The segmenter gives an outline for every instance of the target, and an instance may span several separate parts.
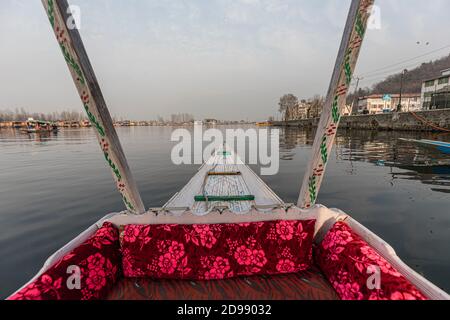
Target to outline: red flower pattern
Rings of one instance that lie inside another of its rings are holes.
[[[119,231],[110,223],[105,223],[93,236],[62,259],[56,264],[48,270],[35,281],[24,288],[10,298],[10,300],[78,300],[103,299],[107,295],[109,290],[114,284],[119,273],[120,258],[119,237]],[[69,266],[78,266],[81,272],[80,276],[81,286],[81,290],[77,289],[68,289],[67,282],[70,276],[67,272]]]
[[[132,278],[143,277],[174,279],[205,280],[225,279],[238,276],[249,275],[292,273],[308,269],[312,259],[311,254],[315,220],[305,220],[303,221],[279,221],[238,224],[184,225],[171,225],[169,229],[164,225],[153,225],[149,226],[131,225],[125,226],[121,238],[124,276]]]
[[[123,237],[126,242],[128,242],[132,243],[136,241],[140,233],[140,229],[136,226],[135,227],[131,226],[129,227],[127,227],[123,233]]]
[[[283,259],[279,261],[277,265],[277,270],[281,273],[291,273],[295,271],[295,263],[288,259]]]
[[[234,255],[234,257],[240,265],[251,265],[252,261],[252,250],[251,250],[245,247],[247,246],[240,246],[236,251]]]
[[[321,244],[317,247],[315,256],[317,263],[337,292],[343,300],[425,300],[426,298],[418,289],[405,278],[387,261],[376,251],[371,247],[344,222],[337,222],[327,234]],[[367,284],[368,278],[372,275],[367,271],[374,266],[378,266],[381,272],[380,277],[380,289],[370,289]]]
[[[177,265],[177,261],[171,253],[167,253],[166,255],[160,256],[158,266],[159,266],[162,273],[169,274],[169,275],[174,273],[176,269]]]
[[[89,272],[88,277],[86,280],[86,284],[90,290],[97,291],[101,290],[106,284],[106,275],[105,271],[99,268],[88,271]]]
[[[276,226],[276,230],[278,235],[284,240],[291,240],[293,237],[294,231],[294,227],[295,221],[280,221]]]
[[[267,258],[266,258],[264,250],[253,250],[252,257],[252,264],[256,265],[258,267],[263,267],[267,262]]]

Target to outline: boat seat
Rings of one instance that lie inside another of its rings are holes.
[[[203,281],[138,279],[122,278],[109,293],[106,300],[340,300],[338,295],[318,268],[314,266],[307,271],[298,273],[272,276],[255,276],[213,281]]]

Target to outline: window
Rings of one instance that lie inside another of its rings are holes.
[[[447,77],[439,79],[438,84],[440,85],[444,84],[448,84],[449,80],[449,77]]]
[[[425,83],[425,87],[429,87],[434,86],[435,82],[435,80],[431,80],[426,82]]]

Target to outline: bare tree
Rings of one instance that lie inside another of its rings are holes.
[[[324,97],[319,95],[316,95],[308,101],[310,106],[309,111],[309,118],[316,118],[320,117],[321,114],[324,106]]]
[[[291,120],[295,112],[295,110],[298,106],[299,102],[298,98],[295,95],[291,94],[287,94],[280,98],[279,107],[279,111],[283,116],[284,114],[284,121]]]
[[[60,120],[67,121],[80,121],[86,119],[86,117],[83,112],[73,111],[52,112],[47,114],[35,112],[31,113],[27,112],[24,108],[19,108],[21,109],[16,108],[14,112],[10,110],[0,110],[0,121],[24,121],[28,119],[28,118],[32,118],[47,121],[56,121]]]

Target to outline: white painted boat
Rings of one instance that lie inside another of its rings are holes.
[[[109,214],[51,256],[33,279],[11,296],[11,300],[66,299],[236,299],[389,299],[394,300],[417,299],[450,299],[449,295],[406,265],[386,242],[342,211],[315,204],[345,103],[347,90],[356,64],[373,0],[352,0],[349,14],[326,102],[314,143],[312,158],[307,169],[297,205],[285,203],[247,166],[239,161],[231,149],[218,149],[212,158],[204,164],[193,178],[161,208],[145,209],[127,162],[91,65],[77,29],[67,27],[65,21],[72,19],[67,0],[43,0],[43,4],[61,47],[76,86],[97,136],[107,163],[111,169],[127,211]],[[214,236],[213,230],[226,230],[222,235],[223,242],[201,242]],[[141,264],[135,277],[126,276],[137,264]],[[208,259],[198,254],[205,248],[210,249]],[[163,253],[158,259],[147,261],[154,252]],[[191,253],[181,260],[183,250],[189,248]],[[200,268],[210,268],[208,275],[199,273]],[[259,238],[261,229],[267,230],[264,239]],[[142,253],[151,243],[156,249]],[[235,273],[219,274],[230,270],[232,261]],[[186,268],[191,260],[197,261],[193,268]],[[152,229],[165,237],[153,237]],[[130,258],[130,253],[135,243],[135,256]],[[260,247],[266,239],[270,246]],[[260,269],[271,263],[272,269]],[[305,231],[303,224],[314,227]]]
[[[415,286],[429,299],[450,299],[449,295],[427,280],[404,263],[389,244],[345,213],[338,209],[331,209],[318,205],[306,210],[301,209],[294,205],[282,201],[247,165],[241,163],[231,150],[218,150],[216,154],[200,168],[197,174],[161,208],[153,208],[141,215],[131,215],[126,212],[109,214],[88,229],[49,258],[43,267],[33,279],[9,298],[16,296],[21,290],[31,285],[53,267],[63,260],[95,234],[105,222],[110,222],[119,228],[129,225],[174,225],[178,224],[189,225],[235,224],[276,221],[315,220],[314,242],[318,246],[335,223],[343,221],[348,225],[400,273]],[[141,282],[136,279],[126,279],[122,277],[115,288],[110,291],[106,299],[150,299],[155,298],[154,291],[168,290],[168,284],[154,279]],[[322,271],[317,265],[314,272],[310,274],[301,274],[302,283],[309,283],[309,289],[297,288],[302,293],[295,296],[305,299],[323,298],[328,299],[334,298],[338,299],[331,284],[317,283],[317,277],[324,278]],[[187,281],[179,280],[169,285],[178,286],[189,291],[200,287],[206,292],[204,298],[212,299],[231,283],[237,286],[233,279],[214,282],[208,285],[203,281]],[[244,196],[255,195],[253,200],[231,201],[213,201],[195,200],[199,194],[208,197],[221,197]],[[252,285],[261,279],[247,277],[244,285],[240,285],[239,290],[251,290]],[[152,294],[148,296],[136,295],[139,290],[133,289],[147,284]],[[244,297],[237,293],[220,297],[225,298],[240,299]],[[181,292],[169,297],[173,299],[182,299],[187,297]],[[280,283],[284,285],[296,285],[294,278],[287,278],[294,282]],[[263,280],[270,286],[270,277]],[[280,284],[274,284],[273,291]],[[266,293],[266,298],[272,293]],[[186,285],[193,287],[186,289]],[[319,290],[318,284],[322,285]]]
[[[275,208],[279,208],[284,205],[283,201],[246,165],[242,162],[232,149],[226,148],[217,150],[216,154],[203,165],[198,172],[179,193],[169,200],[164,209],[176,215],[180,215],[187,211],[191,211],[194,215],[205,215],[217,210],[228,210],[236,214],[245,214],[256,208],[261,211],[270,211]],[[230,197],[237,197],[238,201],[230,201]],[[195,197],[204,199],[201,201],[195,201]],[[250,199],[243,202],[242,199]]]

